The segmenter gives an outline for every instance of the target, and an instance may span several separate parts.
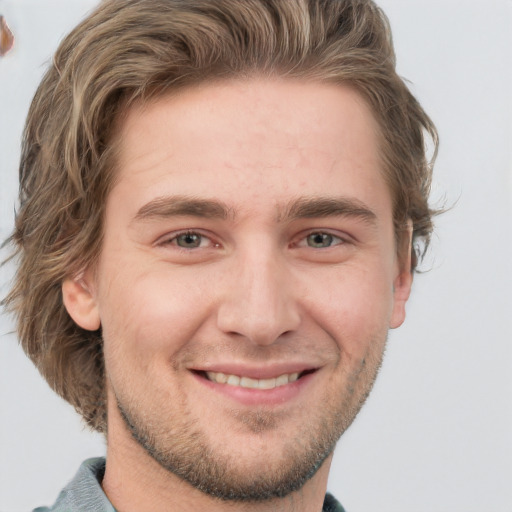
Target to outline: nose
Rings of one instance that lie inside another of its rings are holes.
[[[228,334],[241,336],[253,343],[259,345],[270,345],[276,341],[285,334],[295,331],[301,323],[300,308],[295,296],[294,282],[285,260],[269,250],[265,251],[261,246],[251,252],[247,251],[233,262],[229,272],[230,276],[227,280],[221,303],[218,309],[217,323],[220,330]]]

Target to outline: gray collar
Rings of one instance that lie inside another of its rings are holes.
[[[36,508],[33,512],[117,512],[106,496],[102,489],[101,484],[105,471],[105,459],[100,457],[89,459],[83,462],[72,481],[62,490],[58,497],[56,502],[51,508],[45,507]],[[323,507],[323,512],[345,512],[340,503],[331,495],[327,493]]]

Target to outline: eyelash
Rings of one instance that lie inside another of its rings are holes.
[[[214,248],[220,247],[220,244],[213,241],[211,236],[209,236],[199,231],[195,230],[187,230],[179,232],[173,234],[169,237],[165,237],[158,245],[164,245],[162,246],[172,245],[176,247],[177,249],[185,251],[189,251],[197,248],[201,248],[200,246],[203,240],[209,240]],[[177,242],[180,237],[186,237],[185,236],[192,237],[198,236],[200,240],[198,247],[191,247],[187,248],[185,247],[179,246]]]
[[[292,243],[291,246],[300,248],[307,247],[314,249],[327,249],[348,243],[347,237],[336,235],[326,230],[312,230],[302,234],[301,234],[297,241]],[[193,230],[186,230],[174,234],[170,237],[167,237],[157,244],[165,246],[170,245],[175,247],[179,250],[187,251],[188,252],[192,250],[202,248],[201,245],[205,239],[210,241],[211,246],[207,248],[218,248],[222,245],[213,241],[211,236],[205,234],[199,231]],[[332,244],[325,247],[313,247],[308,244],[308,238],[314,235],[319,235],[332,238],[331,239]],[[181,247],[177,242],[179,238],[184,236],[195,237],[199,237],[199,245],[195,247]]]
[[[328,249],[342,245],[348,243],[349,241],[348,237],[345,237],[340,234],[335,234],[327,230],[312,230],[300,235],[297,242],[291,244],[296,247],[304,247],[321,250],[322,249]],[[313,236],[318,236],[318,235],[331,238],[331,245],[323,247],[314,247],[308,244],[308,239]]]

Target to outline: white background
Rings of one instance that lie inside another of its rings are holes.
[[[381,0],[394,31],[400,74],[411,81],[411,87],[439,128],[441,141],[433,196],[455,207],[437,220],[437,233],[426,265],[432,270],[416,278],[405,325],[391,334],[384,367],[367,405],[338,445],[329,487],[350,512],[512,512],[512,273],[510,269],[512,254],[512,0]],[[19,348],[8,317],[0,317],[0,512],[23,512],[41,504],[51,504],[83,459],[105,453],[102,438],[85,430],[71,407],[53,394]],[[16,199],[20,134],[30,101],[47,62],[62,36],[95,4],[95,0],[0,0],[0,8],[17,37],[15,50],[0,60],[0,238],[5,238],[11,230]],[[4,294],[13,268],[0,269],[0,292]]]

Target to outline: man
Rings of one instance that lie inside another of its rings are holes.
[[[6,302],[17,316],[21,344],[53,389],[76,407],[89,426],[107,435],[107,458],[86,461],[49,511],[340,511],[342,507],[326,490],[330,461],[337,440],[350,425],[370,391],[382,359],[388,329],[401,325],[417,259],[417,243],[427,243],[432,227],[428,198],[431,170],[425,156],[424,133],[437,142],[435,128],[396,73],[389,29],[383,13],[370,1],[355,0],[107,0],[64,40],[35,96],[27,121],[20,169],[21,195],[14,236],[19,264],[15,285]]]

